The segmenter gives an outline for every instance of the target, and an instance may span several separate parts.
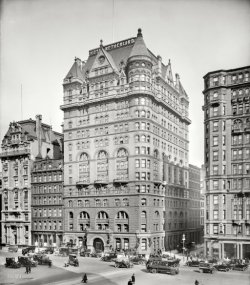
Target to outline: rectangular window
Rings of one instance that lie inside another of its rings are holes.
[[[214,132],[219,130],[219,125],[218,121],[214,121],[216,122],[213,122],[213,130]]]
[[[218,204],[218,195],[213,195],[213,204],[216,205]]]
[[[213,225],[213,234],[218,234],[218,225]]]
[[[218,136],[214,136],[213,139],[213,146],[218,146]]]
[[[219,181],[217,180],[213,180],[213,190],[218,190],[219,188]]]
[[[213,161],[218,161],[218,151],[213,151]]]
[[[146,224],[141,224],[141,232],[146,232]]]
[[[213,219],[216,220],[218,219],[218,210],[214,210],[213,213]]]

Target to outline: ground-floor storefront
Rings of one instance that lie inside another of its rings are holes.
[[[250,240],[221,240],[209,239],[205,239],[205,243],[204,243],[206,255],[208,256],[217,258],[222,259],[232,259],[236,258],[237,259],[241,259],[250,258]]]
[[[81,234],[77,233],[64,233],[63,244],[70,244],[74,246],[90,249],[92,251],[105,251],[109,250],[126,251],[133,251],[142,254],[157,253],[159,250],[164,251],[164,234],[158,235],[152,235],[139,233],[133,234],[116,234],[108,232],[106,233],[90,232]]]
[[[63,241],[63,233],[57,232],[32,232],[32,245],[35,245],[39,247],[47,247],[45,246],[59,247],[62,245]]]
[[[31,240],[30,227],[30,223],[28,222],[12,222],[14,223],[7,222],[9,223],[6,222],[2,223],[2,242],[3,244],[16,245],[26,245],[31,244]]]

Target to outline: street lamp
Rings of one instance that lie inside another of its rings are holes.
[[[184,233],[182,237],[183,247],[183,262],[184,260],[184,254],[185,246],[184,248],[185,240],[185,235]]]

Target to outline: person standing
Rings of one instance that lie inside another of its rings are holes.
[[[29,273],[29,269],[27,264],[26,267],[26,272],[24,273],[28,274]]]
[[[132,280],[131,282],[131,278],[128,282],[128,285],[133,285]]]
[[[31,265],[29,265],[28,268],[28,273],[31,273]]]
[[[132,284],[135,284],[135,274],[133,274],[131,278]]]
[[[83,283],[87,283],[87,279],[88,281],[87,277],[86,272],[83,276],[82,281]]]

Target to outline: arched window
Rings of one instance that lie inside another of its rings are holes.
[[[119,211],[116,216],[116,219],[128,219],[128,214],[124,211]]]
[[[80,156],[79,161],[79,181],[82,182],[89,182],[89,158],[88,154],[84,153],[83,152]]]
[[[159,218],[160,214],[159,215],[159,211],[155,211],[154,216],[154,218]]]
[[[73,219],[73,212],[69,212],[69,219]]]
[[[97,158],[97,180],[101,180],[108,181],[108,155],[106,151],[102,150],[100,151],[99,152]]]
[[[129,206],[129,199],[128,198],[124,198],[123,201],[123,206]]]
[[[73,206],[73,202],[74,201],[70,200],[68,202],[68,207],[72,208]]]
[[[147,201],[146,198],[142,198],[141,200],[141,204],[142,206],[146,206],[147,205]]]
[[[120,148],[117,153],[116,166],[117,173],[116,174],[116,179],[119,180],[123,180],[123,181],[128,179],[128,153],[126,149],[122,148]]]
[[[83,211],[84,212],[80,212],[79,217],[81,219],[90,219],[89,214],[87,212]]]
[[[142,211],[141,214],[141,218],[147,219],[146,218],[146,211]]]
[[[158,158],[159,154],[158,150],[154,150],[154,158]]]
[[[106,213],[107,212],[102,211],[98,212],[97,217],[99,219],[108,219],[108,214]]]

